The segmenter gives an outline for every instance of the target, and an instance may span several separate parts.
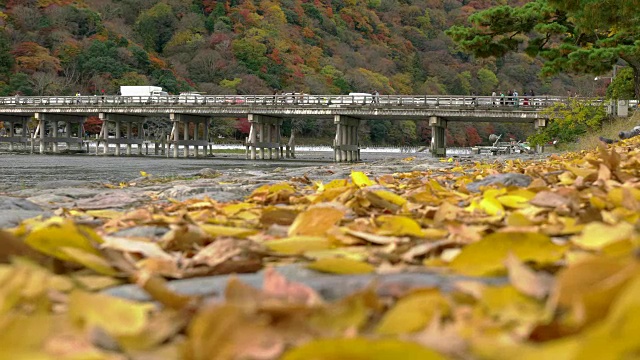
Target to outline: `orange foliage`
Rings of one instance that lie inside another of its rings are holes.
[[[31,74],[35,73],[37,71],[60,71],[61,69],[59,59],[51,55],[48,49],[41,46],[34,42],[23,42],[18,45],[12,53],[15,57],[15,60],[19,71]]]
[[[157,68],[166,68],[167,66],[166,62],[163,60],[153,55],[149,54],[149,59],[153,66]]]
[[[93,39],[91,40],[96,40],[101,42],[105,42],[109,40],[108,34],[103,34],[97,33],[99,34],[95,34],[89,38]]]
[[[311,38],[315,37],[315,34],[312,29],[308,27],[304,27],[302,31],[302,35],[307,38]]]

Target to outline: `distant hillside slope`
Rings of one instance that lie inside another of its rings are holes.
[[[494,90],[534,90],[538,93],[564,94],[568,91],[595,91],[597,84],[589,83],[586,87],[566,76],[543,82],[537,78],[539,63],[523,55],[497,60],[474,60],[456,50],[451,40],[442,32],[453,24],[462,22],[475,10],[505,2],[500,0],[304,0],[226,0],[164,0],[0,0],[0,94],[40,95],[107,92],[115,93],[120,85],[160,85],[172,93],[193,89],[211,93],[271,93],[276,90],[322,93],[368,92],[376,89],[382,94],[489,94]]]

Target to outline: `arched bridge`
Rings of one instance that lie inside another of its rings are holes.
[[[428,120],[433,130],[431,149],[435,156],[446,156],[444,133],[448,122],[454,121],[503,122],[519,122],[532,123],[536,127],[546,126],[540,110],[559,102],[567,102],[567,97],[525,96],[520,97],[384,95],[376,96],[367,94],[339,95],[282,94],[278,95],[190,95],[168,96],[82,96],[60,97],[0,97],[0,120],[5,122],[8,134],[0,140],[9,144],[30,142],[32,147],[37,143],[42,154],[48,146],[56,153],[58,142],[82,144],[84,131],[77,131],[78,137],[71,136],[71,125],[77,126],[81,129],[87,116],[98,116],[103,122],[99,140],[106,154],[109,144],[116,144],[116,155],[120,155],[120,145],[127,145],[127,154],[131,154],[131,145],[137,145],[140,153],[144,141],[142,127],[147,116],[166,116],[173,122],[173,128],[165,144],[167,149],[173,145],[173,156],[177,158],[179,145],[185,149],[184,156],[189,156],[189,148],[193,146],[196,157],[201,146],[204,150],[208,144],[208,129],[211,118],[247,117],[251,125],[250,134],[246,141],[247,155],[250,159],[282,157],[284,147],[293,147],[293,143],[285,144],[281,137],[281,125],[284,118],[313,118],[333,120],[336,125],[334,148],[336,161],[359,161],[360,157],[357,130],[361,120]],[[35,132],[27,131],[27,122],[34,118],[39,122]],[[115,138],[110,137],[109,132],[114,130]],[[15,130],[22,127],[21,136]],[[64,123],[64,129],[59,129],[60,123]]]

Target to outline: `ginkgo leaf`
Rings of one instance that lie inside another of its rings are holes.
[[[514,195],[504,195],[506,196],[501,196],[496,199],[503,205],[507,207],[514,208],[520,208],[524,207],[528,205],[528,199],[527,198]]]
[[[581,234],[572,238],[573,243],[587,249],[598,249],[618,241],[629,239],[634,235],[634,226],[626,222],[622,222],[615,225],[609,225],[595,221],[584,226]]]
[[[485,195],[479,203],[480,208],[484,210],[487,214],[492,215],[505,215],[505,210],[500,201],[499,201],[494,197]]]
[[[548,263],[559,260],[567,247],[553,244],[548,236],[540,233],[528,233],[506,232],[504,233],[494,233],[486,236],[478,242],[467,245],[453,260],[450,266],[457,271],[469,275],[493,275],[505,273],[504,261],[510,252],[522,261],[531,261],[541,263]]]
[[[370,196],[369,200],[375,197],[370,195],[374,195],[381,200],[378,200],[383,204],[391,204],[395,206],[388,205],[382,206],[391,209],[397,209],[401,207],[407,203],[407,201],[403,196],[397,195],[390,191],[386,190],[374,190],[367,192],[367,196]]]
[[[317,236],[326,234],[327,230],[328,230],[339,222],[345,216],[345,212],[342,208],[327,206],[317,207],[313,207],[298,214],[294,221],[289,228],[288,233],[289,236]]]
[[[69,316],[77,325],[83,328],[88,329],[93,326],[98,326],[113,336],[123,336],[139,334],[145,327],[149,317],[150,312],[155,306],[149,303],[140,303],[113,297],[101,294],[93,294],[80,291],[73,291],[69,297]]]
[[[349,258],[339,257],[323,257],[307,265],[308,268],[322,272],[340,274],[360,274],[373,272],[376,268],[365,262]]]
[[[255,229],[251,229],[236,227],[231,227],[220,225],[205,224],[201,224],[200,227],[203,230],[208,234],[215,237],[220,236],[224,236],[241,238],[245,238],[258,232],[259,231]]]
[[[419,224],[411,218],[397,215],[382,215],[376,218],[376,222],[379,227],[377,233],[381,235],[390,236],[407,236],[422,237],[423,233]]]
[[[307,251],[331,249],[332,245],[331,243],[326,237],[312,236],[293,236],[290,237],[267,241],[263,244],[275,252],[286,254],[301,254]]]
[[[392,360],[396,359],[411,360],[445,360],[443,356],[434,351],[411,342],[405,342],[398,340],[372,340],[361,338],[352,338],[350,339],[329,339],[315,340],[285,353],[281,360],[337,360],[342,359],[365,360]]]
[[[446,315],[449,308],[446,300],[438,290],[421,290],[401,298],[394,307],[387,311],[376,329],[376,333],[387,335],[394,335],[410,333],[421,330],[431,322],[435,314]]]
[[[374,183],[362,172],[357,171],[353,171],[351,174],[351,178],[354,184],[360,188],[361,188],[373,185]]]
[[[25,243],[35,249],[49,255],[68,261],[73,260],[70,256],[59,249],[63,248],[77,248],[87,253],[91,253],[98,256],[100,255],[94,246],[92,239],[84,235],[75,224],[71,220],[54,217],[48,220],[28,234],[25,239]]]
[[[118,270],[113,269],[106,259],[103,258],[103,257],[92,252],[88,252],[78,248],[70,247],[59,247],[58,250],[68,256],[71,260],[81,264],[90,269],[93,270],[102,275],[115,276],[119,274]]]

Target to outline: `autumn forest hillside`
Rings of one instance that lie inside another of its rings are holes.
[[[535,91],[539,94],[565,94],[569,91],[589,95],[597,94],[605,84],[594,82],[592,77],[577,78],[566,75],[548,79],[538,78],[540,63],[520,53],[503,59],[475,59],[458,50],[444,31],[454,24],[464,23],[470,13],[499,4],[515,5],[526,1],[480,0],[223,0],[0,0],[0,95],[43,95],[105,92],[115,94],[120,85],[158,85],[173,93],[194,89],[210,94],[269,94],[275,90],[325,94],[378,91],[383,94],[489,94],[494,90]]]

